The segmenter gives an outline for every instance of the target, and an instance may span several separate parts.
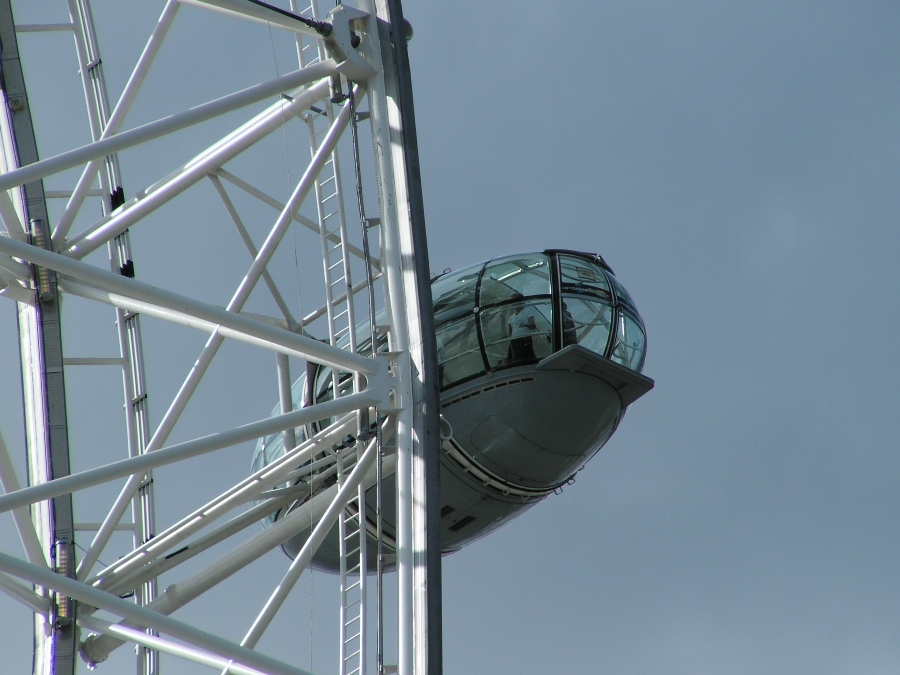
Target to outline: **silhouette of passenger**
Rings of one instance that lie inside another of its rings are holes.
[[[563,347],[579,343],[578,341],[575,323],[571,313],[568,309],[566,303],[562,302],[563,317],[562,321],[563,333]]]
[[[533,334],[537,332],[536,319],[539,313],[531,304],[521,304],[516,309],[515,313],[508,318],[510,340],[507,363],[514,363],[533,360],[536,358],[533,346]],[[522,300],[524,296],[520,293],[514,293],[512,297],[516,300]]]

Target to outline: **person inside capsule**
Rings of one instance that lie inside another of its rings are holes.
[[[507,362],[508,364],[531,361],[535,359],[535,355],[532,335],[537,332],[537,310],[530,304],[518,303],[508,320],[510,341]],[[524,296],[518,292],[513,294],[513,299],[517,301],[523,300]]]

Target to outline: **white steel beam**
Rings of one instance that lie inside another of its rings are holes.
[[[327,79],[313,85],[308,89],[291,93],[292,99],[281,98],[266,110],[193,159],[171,176],[142,192],[139,198],[133,199],[108,217],[72,239],[66,251],[74,257],[81,258],[120,234],[144,217],[175,197],[282,125],[291,118],[328,95],[331,86]]]
[[[149,470],[282,431],[289,427],[297,427],[331,417],[374,406],[381,401],[381,396],[370,389],[285,414],[264,419],[228,430],[178,444],[28,487],[0,496],[0,513],[64,495],[126,476],[139,475]]]
[[[136,564],[143,565],[163,554],[202,528],[209,525],[226,512],[255,497],[286,479],[286,475],[295,467],[309,460],[314,453],[322,450],[323,446],[329,448],[347,433],[356,420],[353,414],[344,417],[330,426],[317,437],[303,443],[245,479],[216,498],[190,514],[100,572],[91,583],[104,588],[104,581],[122,573],[127,573]]]
[[[184,623],[55,573],[32,565],[0,552],[0,570],[35,584],[55,591],[60,594],[117,615],[136,625],[157,630],[174,637],[190,645],[235,661],[246,666],[271,675],[310,675],[305,671],[295,668],[275,659],[245,648]]]
[[[49,615],[51,607],[51,602],[49,598],[39,595],[33,591],[7,575],[7,574],[0,572],[0,589],[30,609],[36,614],[40,615],[46,619]]]
[[[124,639],[154,650],[162,652],[190,661],[215,668],[224,669],[223,673],[231,673],[235,675],[269,675],[269,673],[234,662],[230,659],[199,649],[186,646],[156,635],[149,634],[143,630],[134,628],[121,624],[115,624],[89,616],[81,616],[78,621],[85,627],[93,631]]]
[[[408,398],[398,421],[397,518],[398,523],[399,675],[438,675],[442,672],[440,588],[440,457],[438,419],[437,359],[431,304],[431,292],[411,83],[403,29],[404,21],[399,0],[360,0],[364,10],[374,4],[377,9],[369,19],[366,33],[384,69],[370,83],[370,116],[376,149],[376,165],[382,188],[382,231],[389,311],[394,314],[395,349],[403,354],[399,363],[400,395]],[[402,303],[390,301],[402,298]]]
[[[23,281],[30,280],[32,276],[32,269],[27,265],[10,258],[2,257],[0,260],[0,271],[3,272],[5,279],[7,274],[15,281]]]
[[[21,241],[25,241],[27,239],[22,220],[12,201],[10,194],[6,191],[0,189],[0,220],[9,235]],[[0,100],[3,104],[7,104],[5,96],[0,95]]]
[[[105,584],[94,582],[91,578],[85,581],[91,585],[117,595],[125,594],[150,579],[155,578],[249,527],[256,525],[265,517],[289,504],[295,497],[286,495],[284,498],[268,500],[259,504],[213,528],[208,532],[198,537],[171,554],[153,561]]]
[[[345,506],[355,495],[374,462],[377,453],[380,449],[374,438],[369,444],[349,476],[340,488],[334,499],[322,515],[308,538],[290,566],[287,572],[268,600],[246,635],[241,644],[252,648],[256,645],[319,548]]]
[[[176,114],[97,141],[81,147],[25,166],[0,176],[0,190],[9,190],[48,176],[112,154],[203,122],[282,93],[296,89],[328,77],[337,71],[337,64],[331,59],[225,96]]]
[[[216,175],[232,183],[236,186],[270,206],[280,211],[284,208],[284,204],[273,198],[257,188],[224,169],[216,170]],[[298,222],[317,234],[321,231],[317,223],[299,213],[294,213],[294,219]],[[348,244],[346,249],[361,260],[366,260],[365,253],[355,245]],[[380,270],[381,266],[380,260],[375,256],[370,254],[369,260],[373,268]],[[332,243],[337,243],[341,240],[335,235],[327,234],[328,240]]]
[[[345,117],[336,121],[312,161],[259,253],[255,257],[250,269],[228,306],[228,310],[235,312],[240,310],[284,235],[290,222],[286,217],[299,207],[318,173],[349,119]],[[148,452],[156,449],[164,442],[194,391],[226,335],[222,328],[207,327],[213,333],[147,447]],[[133,476],[124,487],[106,518],[79,567],[79,575],[87,575],[111,536],[115,525],[122,516],[129,500],[140,486],[140,476]],[[180,315],[169,312],[160,312],[154,306],[130,307],[129,308],[173,320],[185,319]],[[101,296],[97,300],[114,302],[115,298]],[[193,325],[190,319],[186,319],[187,325]],[[262,346],[272,347],[263,342]],[[232,336],[242,340],[237,334]]]
[[[292,382],[290,374],[290,365],[289,358],[285,355],[280,353],[276,353],[276,372],[279,395],[279,404],[282,413],[290,412],[294,407],[292,391]],[[297,445],[295,431],[293,427],[282,431],[282,441],[284,449],[293,448]]]
[[[219,177],[214,174],[209,174],[208,177],[212,183],[245,246],[254,260],[258,255],[258,251],[233,203],[224,188]],[[297,324],[268,270],[263,270],[262,276],[274,301],[284,317],[287,324],[292,331]]]
[[[218,12],[239,18],[282,28],[298,33],[308,35],[312,37],[321,37],[321,33],[308,25],[299,17],[290,13],[272,6],[261,3],[249,2],[245,0],[179,0],[182,4],[191,5]]]
[[[154,29],[100,137],[102,139],[118,132],[126,116],[173,21],[180,5],[176,0],[168,0]],[[98,171],[103,164],[105,158],[95,158],[90,161],[83,171],[72,193],[67,195],[68,201],[59,222],[53,232],[52,240],[56,249],[64,241],[86,196],[92,193],[91,187]]]
[[[180,315],[198,327],[211,332],[215,330],[228,337],[239,339],[345,370],[361,372],[369,376],[377,376],[382,368],[376,360],[348,352],[203,302],[132,279],[8,238],[0,237],[0,253],[29,260],[35,264],[54,270],[64,275],[85,281],[89,286],[68,282],[67,287],[69,291],[79,290],[81,295],[89,295],[97,299],[104,298],[112,304],[144,313],[158,307],[168,310],[173,316]]]
[[[229,304],[227,313],[234,317],[233,312],[240,311],[285,233],[291,221],[291,214],[297,210],[313,185],[318,174],[349,120],[346,114],[335,121],[277,221]],[[117,306],[202,328],[213,333],[148,445],[147,451],[153,451],[162,444],[177,420],[227,334],[228,328],[198,325],[191,318],[150,305],[127,305],[117,304]],[[79,574],[87,574],[97,559],[111,536],[115,524],[122,516],[128,502],[140,485],[140,478],[136,476],[131,478],[123,489],[79,567]],[[119,298],[94,294],[88,297],[115,304]],[[247,335],[230,334],[234,337],[272,349],[265,341],[246,340]],[[117,283],[116,279],[106,278]],[[322,343],[310,340],[318,345]]]
[[[27,560],[32,564],[48,568],[48,562],[27,508],[22,507],[13,510],[13,519],[23,545]],[[20,490],[21,485],[18,479],[4,439],[0,432],[0,486],[6,494],[14,493]]]
[[[186,581],[171,585],[158,598],[147,606],[154,611],[164,615],[170,614],[231,576],[286,540],[309,527],[309,523],[320,519],[333,501],[339,488],[335,485],[314,497],[241,544],[226,555],[205,568]],[[121,645],[123,641],[105,636],[94,636],[85,640],[83,651],[97,662],[104,660],[111,651]],[[374,484],[374,472],[371,468],[365,475],[364,481],[367,486]]]
[[[26,288],[16,281],[8,281],[4,278],[2,283],[0,283],[0,296],[8,298],[22,304],[35,305],[34,291]],[[0,273],[0,277],[4,276]]]

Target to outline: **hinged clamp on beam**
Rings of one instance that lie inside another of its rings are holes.
[[[357,82],[364,82],[375,73],[375,69],[367,62],[357,50],[360,43],[360,37],[353,29],[352,24],[357,24],[368,18],[368,14],[352,7],[339,5],[329,13],[329,21],[332,26],[332,31],[325,39],[325,45],[331,57],[339,64],[337,70],[349,80]]]

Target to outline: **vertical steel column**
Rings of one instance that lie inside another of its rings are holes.
[[[34,304],[19,303],[18,308],[29,484],[41,483],[69,474],[69,456],[59,297],[56,287],[56,274],[49,270],[35,267],[33,271]],[[3,140],[14,144],[19,166],[38,161],[37,149],[19,56],[10,0],[0,0],[0,59],[7,110],[0,113],[9,115],[14,138]],[[48,627],[43,616],[36,615],[33,671],[37,675],[74,675],[77,655],[77,636],[74,601],[60,594],[53,594]],[[63,496],[35,505],[31,512],[41,544],[54,571],[71,578],[75,575],[73,542],[74,528],[71,496]],[[24,185],[25,222],[30,223],[30,243],[50,249],[47,212],[42,181]]]
[[[413,436],[409,462],[398,456],[398,491],[403,500],[403,465],[411,472],[408,483],[410,506],[408,540],[400,544],[411,556],[411,589],[402,568],[405,564],[403,552],[398,556],[401,625],[405,621],[404,612],[411,610],[412,644],[404,649],[403,642],[407,639],[401,626],[400,675],[439,675],[442,671],[440,493],[439,397],[430,276],[411,79],[406,45],[408,25],[404,22],[400,0],[375,0],[384,75],[384,92],[387,97],[394,184],[399,187],[395,207],[399,223],[399,263],[406,297],[419,300],[415,305],[408,304],[407,310],[418,315],[409,318],[407,339],[412,366],[411,381],[413,403],[411,425]],[[398,512],[398,521],[404,517]]]

